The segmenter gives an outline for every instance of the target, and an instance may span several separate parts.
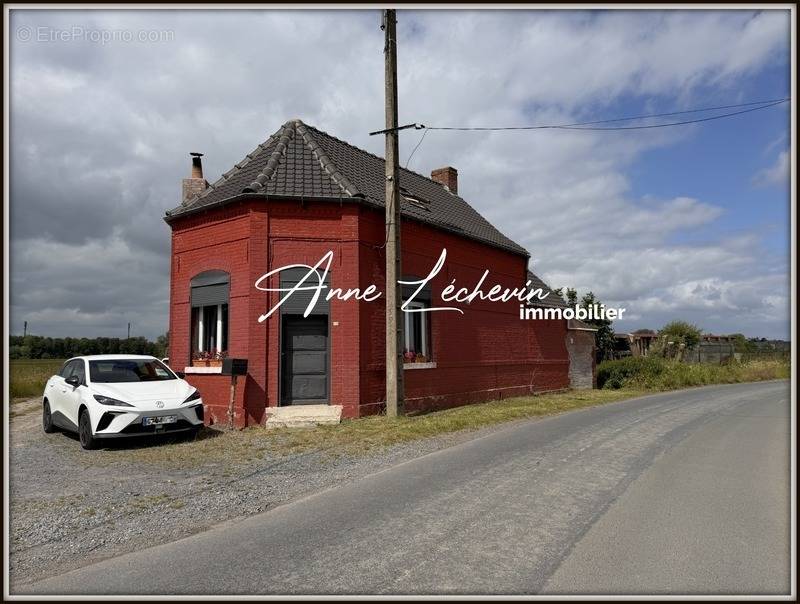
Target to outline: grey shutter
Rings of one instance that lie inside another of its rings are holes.
[[[191,307],[209,306],[212,305],[227,304],[229,300],[229,283],[220,284],[197,287],[192,287],[191,294]]]
[[[299,291],[293,292],[280,308],[282,314],[304,314],[315,292],[311,291]],[[287,290],[298,284],[309,271],[304,268],[291,268],[280,272],[280,287]],[[316,304],[309,315],[329,314],[329,301],[325,298],[329,289],[322,289],[319,294]],[[312,275],[303,282],[303,286],[312,286],[318,284],[318,278]],[[330,271],[325,276],[325,285],[330,288]],[[279,300],[285,296],[287,292],[278,292]]]
[[[214,270],[216,271],[207,271],[196,276],[191,281],[191,306],[196,307],[226,304],[229,302],[230,280],[228,273]]]

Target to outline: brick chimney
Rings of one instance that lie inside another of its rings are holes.
[[[190,178],[183,179],[182,184],[182,203],[184,203],[201,193],[208,187],[208,182],[204,179],[201,159],[204,154],[191,152],[192,160],[191,174]]]
[[[449,166],[437,169],[436,169],[431,172],[431,179],[439,183],[452,193],[457,195],[458,189],[458,174],[455,168]]]

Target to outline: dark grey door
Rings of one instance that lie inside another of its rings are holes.
[[[311,315],[305,319],[301,316],[282,315],[283,328],[282,341],[282,388],[281,405],[314,404],[328,404],[328,373],[329,369],[328,354],[328,315]]]

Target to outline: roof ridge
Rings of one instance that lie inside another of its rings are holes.
[[[284,155],[289,142],[294,138],[295,131],[293,122],[286,122],[274,136],[278,136],[278,141],[276,146],[269,158],[265,166],[251,184],[241,190],[242,193],[258,193],[263,189],[265,184],[272,176],[275,172],[281,160]]]
[[[314,130],[336,141],[360,152],[384,162],[386,161],[385,158],[363,149],[313,126],[306,124],[300,120],[295,120],[308,129]],[[452,195],[463,200],[461,197],[445,188],[442,184],[425,175],[403,167],[399,166],[400,171],[415,175],[441,187]]]
[[[334,162],[315,139],[309,128],[316,130],[315,128],[308,126],[298,119],[294,121],[295,129],[299,132],[302,137],[304,142],[310,150],[328,176],[342,189],[342,191],[352,197],[360,196],[364,196],[357,188],[339,169]]]

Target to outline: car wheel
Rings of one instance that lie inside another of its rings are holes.
[[[56,428],[53,422],[52,417],[50,406],[48,401],[45,401],[43,407],[42,423],[44,432],[49,434],[55,432]]]
[[[79,438],[82,448],[88,450],[95,449],[97,444],[97,439],[95,439],[92,433],[91,423],[89,413],[87,410],[83,410],[80,415],[79,420]]]

